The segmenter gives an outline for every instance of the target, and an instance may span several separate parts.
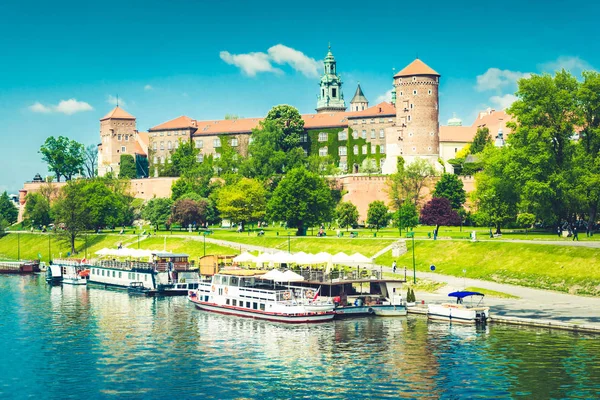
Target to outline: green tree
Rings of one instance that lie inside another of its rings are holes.
[[[45,143],[41,146],[40,151],[43,160],[48,163],[49,170],[55,173],[58,183],[60,179],[63,175],[66,180],[70,180],[76,173],[81,173],[84,162],[84,154],[85,150],[83,145],[75,141],[62,136],[55,138],[52,136],[46,139]]]
[[[158,230],[160,225],[166,225],[171,215],[173,202],[170,198],[153,198],[147,202],[144,206],[142,210],[142,218],[149,221]]]
[[[0,197],[0,220],[5,220],[8,224],[12,224],[16,222],[18,218],[18,210],[10,199],[6,191],[4,191]]]
[[[535,215],[530,213],[521,213],[517,215],[517,222],[518,224],[526,229],[526,235],[527,233],[527,229],[531,228],[532,226],[535,222]]]
[[[184,171],[181,177],[172,184],[172,194],[171,199],[176,200],[182,196],[189,193],[195,193],[204,198],[208,197],[210,194],[212,189],[211,180],[214,174],[214,170],[210,161],[211,160],[207,160],[188,171]]]
[[[436,183],[433,195],[435,197],[440,197],[447,198],[450,202],[453,209],[457,210],[461,209],[466,199],[466,194],[463,183],[457,175],[445,173],[446,174],[442,174],[441,179]]]
[[[431,180],[436,174],[434,167],[425,159],[416,158],[411,164],[405,166],[403,158],[399,157],[398,164],[398,171],[390,176],[388,182],[388,193],[393,205],[396,210],[407,200],[411,201],[414,205],[418,204],[421,197],[422,190],[430,185]]]
[[[41,194],[36,192],[27,194],[25,206],[24,218],[37,226],[47,226],[52,222],[50,202]]]
[[[308,156],[305,161],[306,169],[321,176],[328,176],[336,174],[336,168],[334,160],[331,155],[323,156],[317,154],[313,154]]]
[[[240,223],[244,229],[246,222],[260,221],[265,216],[266,208],[266,191],[263,185],[259,181],[248,178],[244,178],[232,185],[222,187],[218,192],[217,208],[222,216],[229,219],[233,222]]]
[[[221,146],[218,158],[213,160],[213,164],[216,171],[216,174],[228,184],[234,183],[240,179],[238,172],[241,162],[240,156],[235,147],[231,146],[231,138],[223,137],[221,140]]]
[[[349,227],[357,225],[358,221],[359,213],[357,207],[353,203],[349,202],[340,202],[335,211],[337,221],[340,227],[348,229]]]
[[[272,108],[267,115],[264,122],[272,123],[280,129],[276,131],[278,135],[275,142],[276,149],[286,152],[300,145],[300,136],[304,131],[304,121],[296,108],[288,105],[279,105]]]
[[[377,166],[376,160],[372,158],[365,158],[361,164],[359,171],[359,172],[368,174],[372,174],[378,172],[379,172],[379,168]]]
[[[86,183],[85,181],[72,181],[61,189],[58,199],[54,203],[52,208],[56,223],[59,228],[57,231],[61,237],[65,238],[70,245],[72,254],[76,254],[75,241],[78,236],[88,228],[89,224],[87,202],[85,197],[84,190]]]
[[[274,191],[267,207],[267,212],[271,219],[278,221],[285,221],[288,227],[297,227],[297,235],[303,235],[305,229],[322,222],[330,221],[333,215],[334,205],[330,188],[323,178],[302,168],[297,168],[289,171]]]
[[[372,201],[369,205],[367,216],[367,222],[370,226],[375,227],[377,231],[381,228],[387,226],[389,219],[389,212],[388,208],[383,201]]]
[[[489,128],[487,127],[479,127],[476,132],[473,141],[470,146],[470,154],[476,154],[482,152],[486,146],[492,144],[492,139],[490,135]]]
[[[135,179],[137,176],[135,160],[133,156],[129,154],[121,154],[120,159],[120,164],[119,179]]]
[[[408,231],[409,228],[413,228],[417,226],[419,222],[419,215],[418,211],[416,207],[413,203],[409,201],[405,201],[400,207],[394,214],[394,219],[397,226],[400,230],[404,228]]]

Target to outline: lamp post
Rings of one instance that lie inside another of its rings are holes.
[[[407,236],[412,238],[412,246],[413,266],[413,283],[416,284],[416,272],[415,253],[415,249],[414,232],[409,232],[408,231]]]

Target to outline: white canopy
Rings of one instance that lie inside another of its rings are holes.
[[[320,252],[314,256],[315,261],[318,263],[327,264],[325,263],[330,263],[332,260],[332,255],[326,252]]]
[[[339,252],[332,257],[332,262],[335,264],[346,264],[353,263],[353,258],[342,252]]]
[[[304,277],[290,270],[286,270],[282,275],[282,279],[283,278],[282,282],[295,282],[304,281]]]
[[[279,252],[272,255],[272,260],[274,263],[283,264],[283,263],[287,264],[292,263],[296,261],[295,256],[285,252]]]
[[[248,252],[244,252],[233,259],[233,262],[239,263],[246,262],[255,262],[255,261],[257,257]]]
[[[257,257],[255,258],[254,262],[258,264],[268,263],[272,261],[272,254],[268,253],[262,253]]]
[[[150,258],[155,251],[150,250],[125,248],[119,249],[112,249],[104,248],[96,252],[95,254],[101,256],[125,257],[136,258]]]
[[[373,262],[374,261],[370,258],[365,256],[360,253],[357,252],[350,256],[353,260],[354,263],[359,264],[372,264]]]
[[[285,274],[280,271],[275,269],[269,271],[265,274],[261,276],[260,275],[260,279],[270,280],[280,282],[285,281],[284,275]]]

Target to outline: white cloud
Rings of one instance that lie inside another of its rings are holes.
[[[281,44],[278,44],[268,49],[268,53],[272,61],[278,64],[288,64],[297,71],[308,77],[319,77],[319,70],[323,63],[307,56],[302,52]]]
[[[265,72],[282,73],[283,71],[272,66],[268,55],[261,52],[254,52],[246,54],[232,54],[226,51],[220,51],[220,58],[228,64],[237,66],[239,68],[246,74],[253,77],[260,72]]]
[[[33,105],[29,106],[29,110],[33,112],[42,113],[50,113],[54,112],[61,113],[68,115],[74,114],[78,112],[89,111],[93,110],[93,107],[88,103],[83,101],[79,101],[73,98],[68,100],[62,100],[56,105],[44,105],[39,102],[35,102]]]
[[[378,104],[382,102],[391,102],[393,89],[394,88],[390,89],[383,94],[377,97],[376,102],[376,104]]]
[[[542,71],[550,72],[552,73],[564,69],[576,75],[580,75],[583,70],[587,70],[594,69],[588,62],[576,56],[560,56],[557,60],[541,64],[539,67]]]
[[[148,84],[144,86],[144,90],[149,91],[155,89],[149,84]]]
[[[126,106],[126,102],[122,98],[113,96],[108,94],[106,102],[109,104],[114,105],[118,105],[122,107],[124,107]]]
[[[510,107],[514,101],[515,102],[518,99],[516,95],[510,94],[506,94],[502,96],[493,96],[490,98],[490,102],[495,105],[500,109],[504,109]]]
[[[282,65],[287,64],[297,71],[308,77],[318,77],[322,62],[309,57],[302,52],[281,44],[278,44],[269,48],[266,53],[262,52],[254,52],[243,54],[232,54],[227,51],[220,51],[220,58],[228,64],[236,66],[242,70],[246,75],[254,77],[257,73],[268,72],[282,75],[283,71],[272,64]]]
[[[514,86],[519,78],[526,78],[530,76],[530,73],[525,73],[517,71],[503,70],[496,68],[489,68],[484,74],[476,76],[477,81],[476,90],[480,91],[493,90],[498,90],[506,86]]]
[[[52,112],[52,109],[51,108],[44,105],[39,102],[35,102],[34,104],[28,107],[30,111],[38,113],[48,113]]]

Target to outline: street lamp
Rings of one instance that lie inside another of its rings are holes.
[[[407,235],[407,237],[411,237],[412,239],[412,247],[413,265],[413,283],[416,284],[416,272],[415,253],[415,249],[414,232],[408,232]]]

